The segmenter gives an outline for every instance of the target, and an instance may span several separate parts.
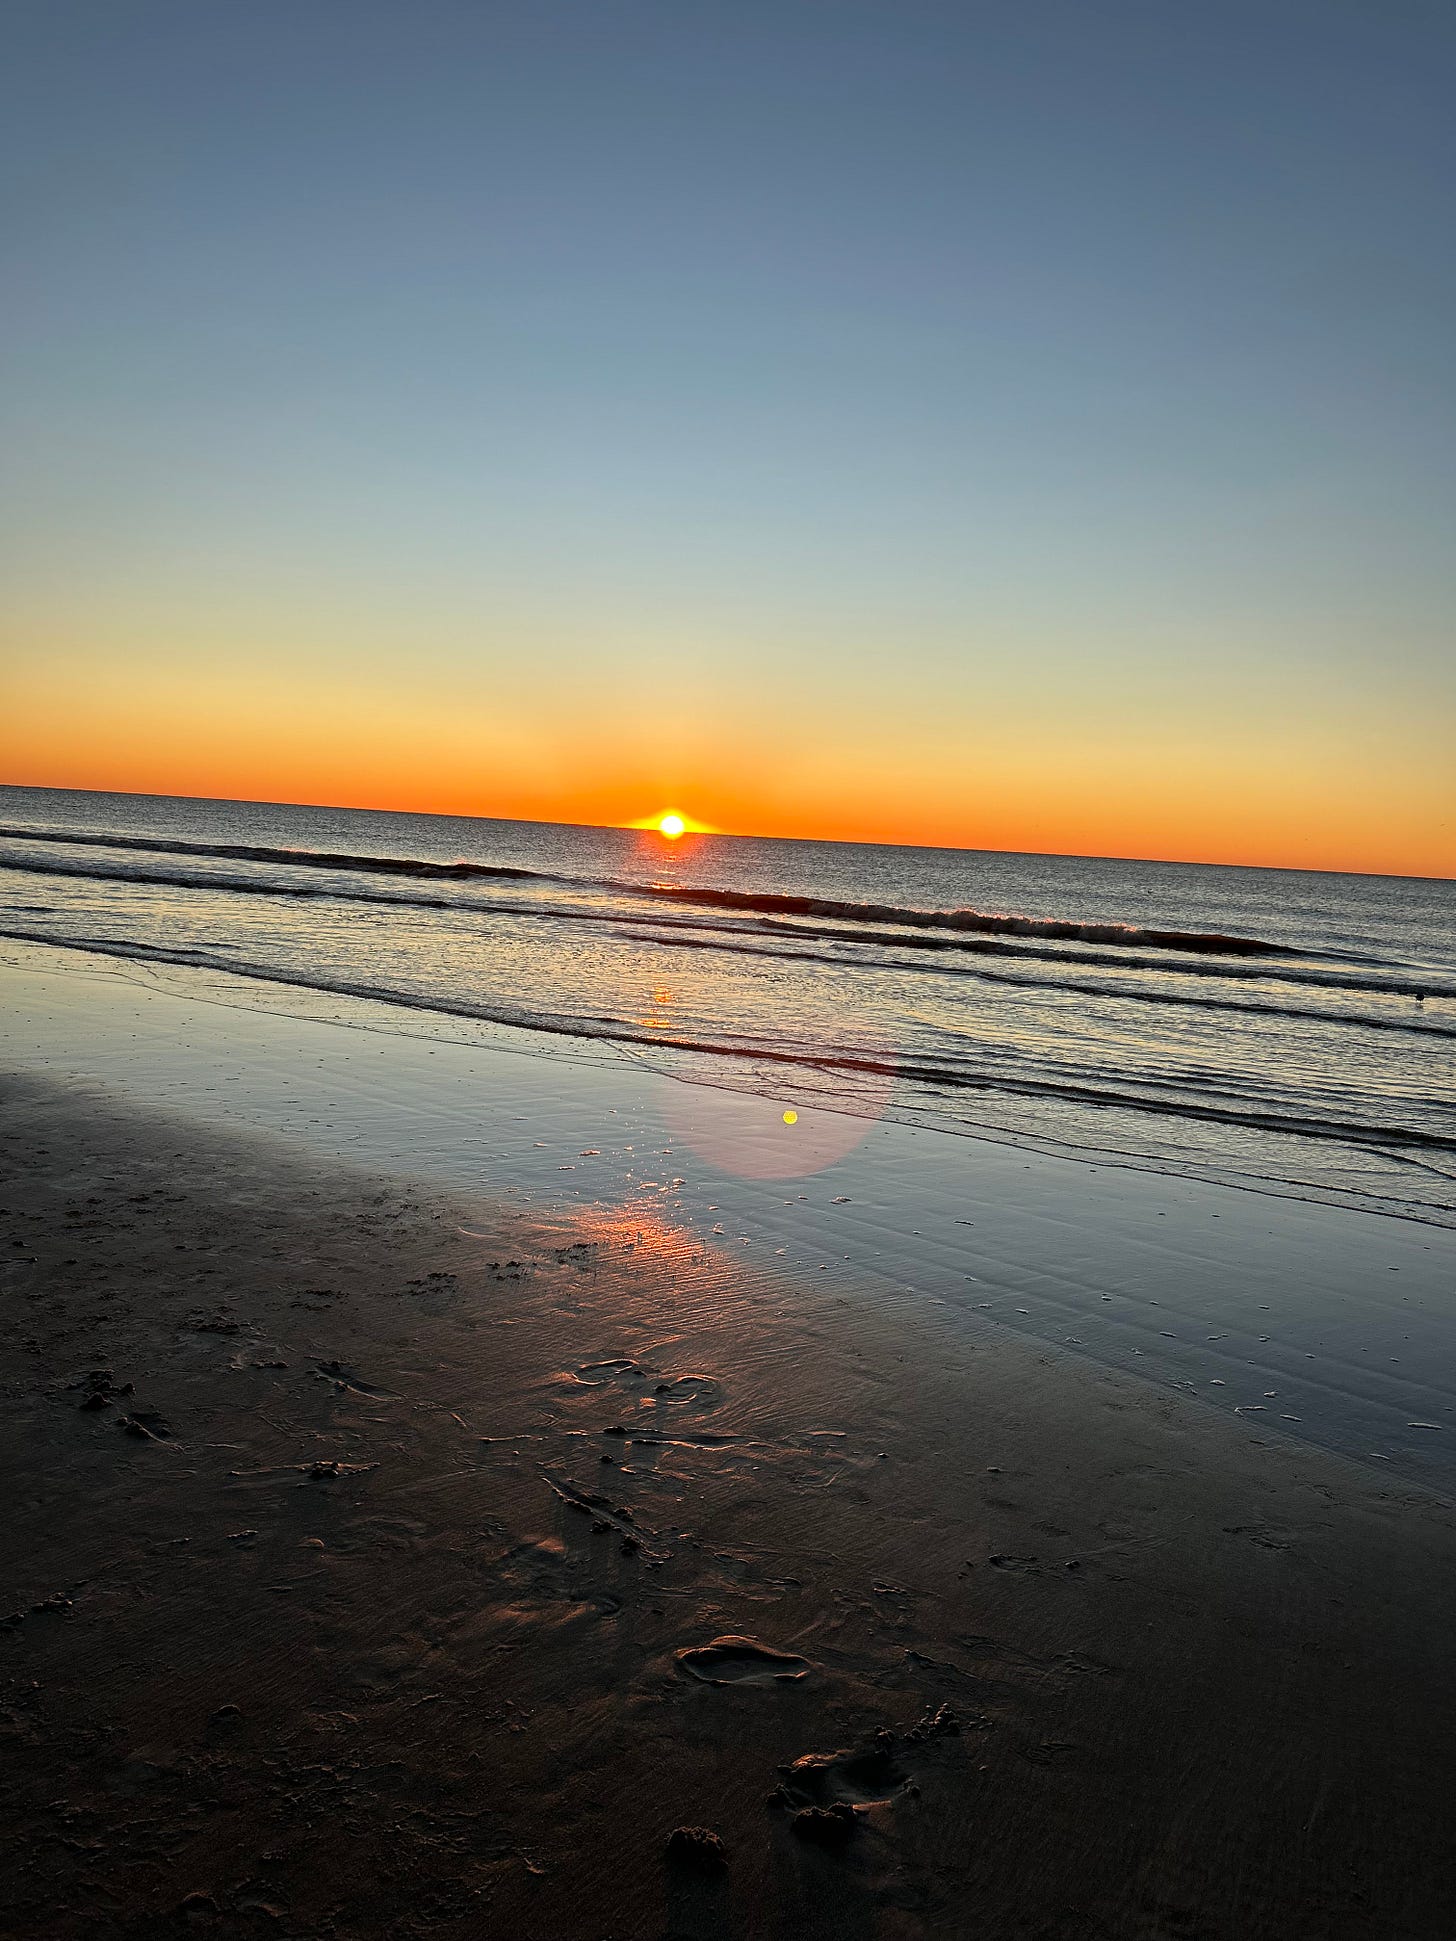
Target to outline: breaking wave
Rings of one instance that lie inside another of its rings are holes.
[[[760,891],[558,875],[522,867],[316,851],[305,849],[49,831],[0,825],[0,837],[34,842],[257,863],[268,865],[462,883],[489,880],[551,882],[586,890],[607,890],[682,905],[763,915],[850,921],[863,926],[888,926],[1218,956],[1277,958],[1300,956],[1302,952],[1264,939],[1227,934],[984,912],[971,908],[928,910],[914,907]]]
[[[0,870],[26,875],[267,898],[337,901],[394,908],[601,925],[650,924],[655,934],[640,941],[712,947],[694,932],[784,940],[775,954],[791,959],[797,944],[841,944],[920,953],[962,953],[1062,967],[1079,965],[1128,971],[1160,968],[1156,953],[1125,942],[1119,950],[1066,948],[1042,929],[1002,936],[932,933],[929,927],[906,929],[907,912],[898,913],[899,928],[846,927],[742,911],[751,924],[713,922],[719,904],[671,896],[685,911],[677,916],[580,904],[489,900],[420,891],[404,894],[355,882],[344,884],[312,879],[285,883],[252,876],[215,873],[192,875],[173,870],[87,861],[34,860],[0,853]],[[1297,987],[1416,998],[1456,996],[1456,992],[1427,977],[1417,984],[1408,976],[1375,975],[1311,963],[1306,955],[1281,949],[1271,963],[1255,957],[1185,956],[1178,963],[1179,974],[1224,981],[1254,980]],[[649,900],[661,893],[660,886],[624,886],[628,892]],[[875,907],[784,898],[837,910]],[[550,878],[542,872],[519,871],[539,881],[584,882],[588,879]],[[1118,931],[1119,939],[1157,934],[1129,929]],[[929,921],[928,913],[911,912],[908,921]],[[150,845],[159,854],[173,853],[161,845]],[[822,954],[815,961],[845,962]]]
[[[476,864],[463,861],[442,864],[414,859],[327,852],[298,848],[194,842],[181,839],[35,830],[19,826],[0,825],[0,838],[167,855],[192,856],[320,869],[362,871],[395,876],[462,880],[477,879],[525,879],[541,877],[544,873],[523,867]]]
[[[1197,933],[1109,923],[1095,923],[984,913],[973,909],[925,910],[901,906],[839,901],[806,896],[654,884],[651,895],[686,904],[767,914],[852,920],[860,924],[890,925],[1118,946],[1151,948],[1200,954],[1280,957],[1301,955],[1293,949],[1263,940],[1216,933]]]

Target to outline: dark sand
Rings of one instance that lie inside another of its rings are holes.
[[[947,1313],[905,1300],[878,1308],[783,1281],[661,1229],[595,1218],[558,1230],[306,1160],[259,1137],[227,1138],[27,1077],[0,1089],[6,1590],[0,1598],[5,1869],[0,1925],[13,1936],[656,1937],[1443,1937],[1455,1932],[1456,1516],[1444,1501],[1331,1456],[1256,1435],[1181,1398],[1015,1341],[969,1342]]]

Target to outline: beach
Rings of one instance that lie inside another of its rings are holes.
[[[851,1272],[813,1273],[634,1194],[532,1204],[325,1152],[311,1138],[153,1100],[82,1054],[4,1079],[5,1473],[12,1506],[5,1682],[8,1931],[28,1935],[538,1936],[1442,1936],[1456,1904],[1449,1825],[1456,1522],[1445,1490],[1281,1431],[928,1298],[868,1299]],[[1224,1191],[1221,1217],[1256,1222],[1268,1202]],[[724,1849],[679,1839],[679,1827],[709,1829]],[[543,1099],[561,1074],[538,1060]]]
[[[0,691],[0,1941],[1456,1941],[1456,678],[1451,565],[1456,19],[1452,6],[851,5],[47,4],[5,8],[8,493]]]

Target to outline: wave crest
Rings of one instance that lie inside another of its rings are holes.
[[[204,857],[285,867],[441,881],[528,881],[615,892],[668,903],[770,916],[824,918],[871,926],[896,925],[900,927],[1214,956],[1285,958],[1305,954],[1268,940],[1216,932],[1192,932],[1124,924],[985,912],[970,908],[936,910],[784,893],[558,875],[522,866],[486,864],[462,860],[446,863],[410,858],[82,832],[45,831],[0,825],[0,838],[164,855]]]
[[[489,865],[466,862],[436,863],[417,859],[253,845],[192,842],[186,840],[77,832],[44,831],[0,825],[0,838],[167,855],[207,857],[279,865],[451,880],[476,879],[524,880],[543,877],[545,873],[521,866]]]
[[[1207,954],[1254,956],[1297,956],[1300,952],[1265,940],[1215,932],[1187,932],[1113,923],[1050,919],[982,912],[974,909],[924,910],[911,907],[840,901],[799,895],[726,890],[670,885],[653,885],[650,895],[688,904],[761,913],[849,920],[862,924],[903,926]]]

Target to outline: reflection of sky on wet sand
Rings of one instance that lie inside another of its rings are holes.
[[[867,1068],[859,1072],[853,1114],[809,1109],[802,1097],[815,1086],[811,1067],[784,1064],[780,1085],[765,1093],[706,1083],[671,1083],[663,1096],[662,1113],[670,1133],[686,1141],[701,1160],[745,1180],[802,1177],[825,1170],[861,1143],[893,1094],[893,1048],[870,1041],[861,1046]],[[647,1005],[636,1021],[641,1028],[670,1035],[684,1028],[678,988],[665,980],[653,983]],[[713,983],[717,967],[710,961],[694,968],[695,1004],[733,1001],[725,975],[723,992],[711,999],[704,989]]]
[[[661,1097],[660,1108],[670,1132],[687,1143],[698,1157],[718,1169],[745,1180],[794,1179],[819,1174],[850,1154],[868,1137],[876,1121],[868,1109],[858,1116],[799,1107],[785,1108],[781,1100],[694,1084],[671,1083]],[[885,1101],[863,1100],[865,1107]]]
[[[1,971],[10,1001],[0,1009],[0,1064],[54,1074],[211,1122],[281,1132],[301,1146],[488,1199],[668,1251],[700,1247],[768,1265],[881,1307],[906,1298],[946,1306],[968,1330],[1004,1327],[1247,1414],[1251,1430],[1289,1434],[1440,1481],[1456,1465],[1456,1235],[1412,1223],[1026,1150],[670,1080],[631,1057],[576,1058],[505,1032],[494,1046],[400,1036],[379,1006],[341,1004],[332,1023],[228,1005],[215,982],[193,978],[200,1002],[148,988],[147,976],[58,970],[55,956],[30,950],[31,972]]]

